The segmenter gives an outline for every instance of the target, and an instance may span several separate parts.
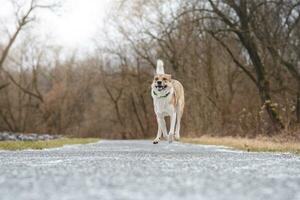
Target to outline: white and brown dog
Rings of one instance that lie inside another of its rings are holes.
[[[183,112],[184,106],[184,90],[182,84],[178,81],[171,78],[171,75],[164,73],[164,65],[162,61],[158,59],[157,64],[156,74],[153,81],[151,93],[154,103],[154,110],[156,114],[157,119],[158,127],[157,135],[153,142],[154,144],[158,143],[162,135],[167,138],[169,142],[173,141],[174,135],[176,140],[180,140],[180,123]],[[168,135],[165,120],[165,116],[170,116],[170,130]]]

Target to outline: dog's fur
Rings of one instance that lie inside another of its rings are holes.
[[[182,84],[178,81],[171,78],[171,75],[164,73],[163,61],[159,60],[157,62],[157,68],[151,88],[152,88],[151,93],[153,99],[154,105],[154,110],[156,114],[158,126],[157,136],[152,143],[157,144],[161,138],[162,134],[166,138],[167,138],[169,142],[173,141],[174,135],[176,140],[180,140],[180,123],[183,112],[184,106],[184,90]],[[166,124],[164,119],[166,116],[170,116],[170,130],[168,135],[167,132]]]

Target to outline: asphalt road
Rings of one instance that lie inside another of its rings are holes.
[[[178,143],[168,144],[166,141],[154,146],[150,141],[102,141],[96,144],[69,146],[63,148],[40,151],[22,151],[16,152],[0,151],[0,200],[104,200],[108,199],[117,200],[125,200],[136,199],[140,200],[161,199],[167,199],[174,200],[179,199],[240,200],[245,199],[254,200],[258,199],[267,200],[300,200],[300,157],[290,154],[252,153],[234,151],[220,147],[194,145]]]

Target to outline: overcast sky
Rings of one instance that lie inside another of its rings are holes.
[[[91,41],[92,37],[96,35],[103,26],[105,17],[111,7],[111,0],[63,0],[62,6],[59,10],[59,12],[53,13],[44,11],[39,14],[40,23],[36,25],[34,31],[38,33],[42,38],[46,38],[55,43],[70,49],[88,49],[91,45]],[[9,3],[10,0],[0,0],[0,17],[2,25],[5,24],[9,24],[9,21],[12,15],[12,10]]]

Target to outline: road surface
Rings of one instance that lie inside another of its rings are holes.
[[[7,200],[120,200],[180,199],[239,200],[245,199],[254,200],[259,199],[266,200],[300,200],[300,157],[290,154],[254,153],[235,151],[221,147],[196,145],[177,143],[170,144],[163,142],[155,146],[149,141],[101,141],[95,144],[69,146],[56,149],[37,151],[28,150],[16,152],[0,151],[0,200]]]

